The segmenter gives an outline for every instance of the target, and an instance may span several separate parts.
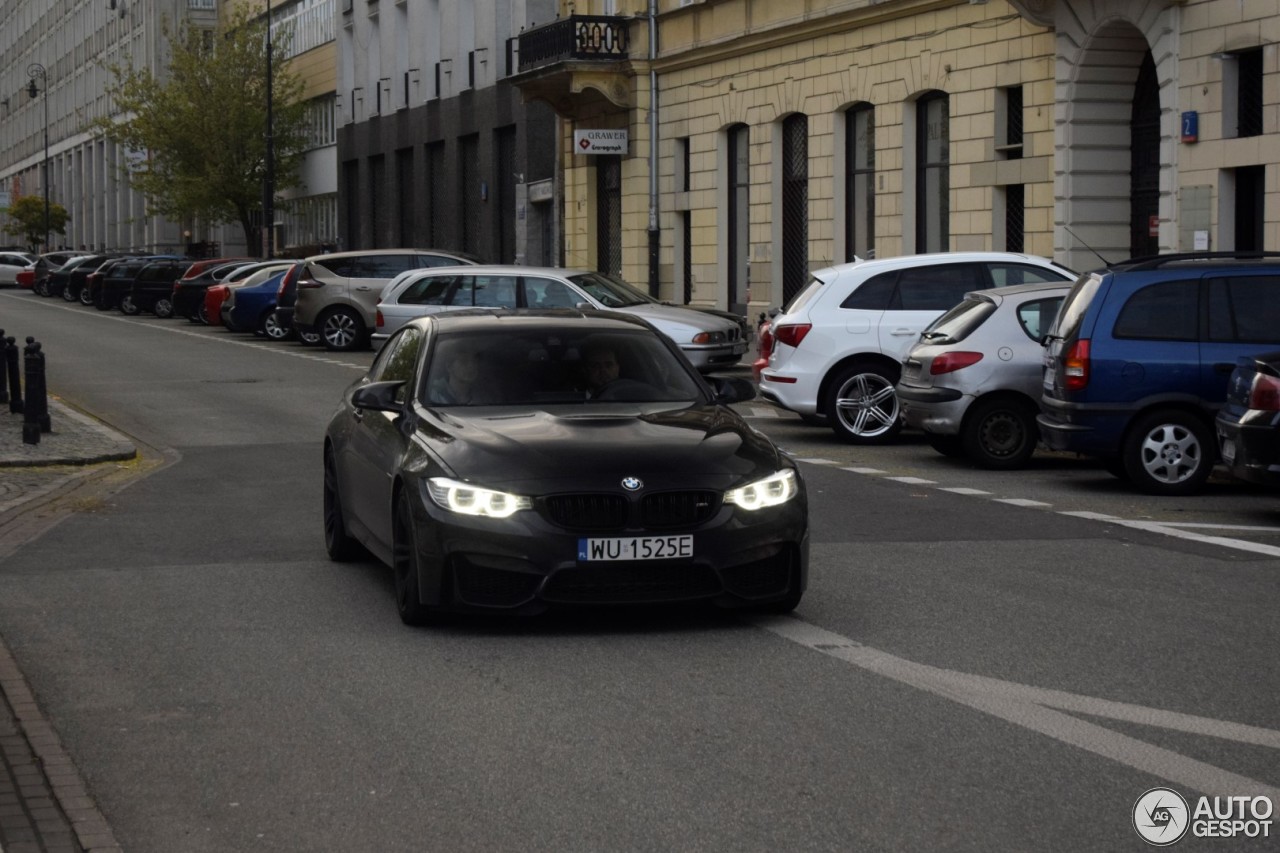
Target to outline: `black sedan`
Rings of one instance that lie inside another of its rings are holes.
[[[324,528],[327,551],[334,560],[352,559],[366,550],[393,568],[399,614],[407,624],[424,624],[444,610],[535,613],[552,606],[638,604],[695,601],[780,612],[794,610],[807,585],[808,529],[806,493],[796,464],[727,405],[755,396],[746,379],[703,380],[671,342],[640,318],[604,311],[498,311],[440,314],[413,320],[385,342],[368,373],[347,390],[326,431],[324,450]]]
[[[1229,381],[1226,402],[1215,417],[1221,460],[1236,478],[1265,485],[1280,486],[1280,352],[1271,352],[1255,356],[1239,358]]]

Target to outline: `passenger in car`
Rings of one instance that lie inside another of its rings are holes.
[[[468,349],[458,349],[448,358],[447,367],[443,374],[431,380],[428,389],[428,402],[438,405],[491,405],[503,402],[505,397],[500,383],[485,366],[477,353]]]

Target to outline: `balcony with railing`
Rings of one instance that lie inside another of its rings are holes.
[[[563,115],[572,116],[590,101],[598,101],[602,97],[616,107],[630,108],[631,104],[631,71],[629,55],[631,19],[614,16],[572,15],[547,24],[528,28],[512,41],[515,55],[513,81],[529,99],[545,100]]]

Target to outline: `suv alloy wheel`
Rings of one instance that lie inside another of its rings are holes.
[[[1185,495],[1197,492],[1210,475],[1216,458],[1216,446],[1212,429],[1196,416],[1178,410],[1166,409],[1149,413],[1138,420],[1126,438],[1122,454],[1123,465],[1133,484],[1145,492],[1157,495]]]
[[[345,306],[341,306],[328,310],[320,320],[320,333],[326,348],[332,351],[353,351],[366,344],[368,334],[363,321],[355,311]]]
[[[829,386],[825,407],[829,423],[838,437],[852,444],[883,444],[894,438],[900,430],[899,403],[894,387],[897,377],[895,372],[867,362],[858,362],[839,371]]]

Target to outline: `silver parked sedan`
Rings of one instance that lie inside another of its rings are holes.
[[[1042,356],[1041,336],[1048,330],[1071,282],[1016,285],[971,292],[958,304],[929,325],[903,361],[901,377],[896,387],[906,425],[923,430],[934,448],[947,456],[967,456],[980,466],[993,469],[1011,469],[1024,466],[1035,451],[1040,436],[1036,421],[1041,384]]]
[[[400,274],[386,286],[377,305],[373,343],[383,341],[412,318],[455,310],[480,307],[516,309],[580,308],[616,311],[642,317],[673,341],[698,370],[705,372],[736,365],[749,347],[743,324],[715,313],[661,303],[630,284],[605,273],[568,269],[491,265],[444,269],[413,270]]]

